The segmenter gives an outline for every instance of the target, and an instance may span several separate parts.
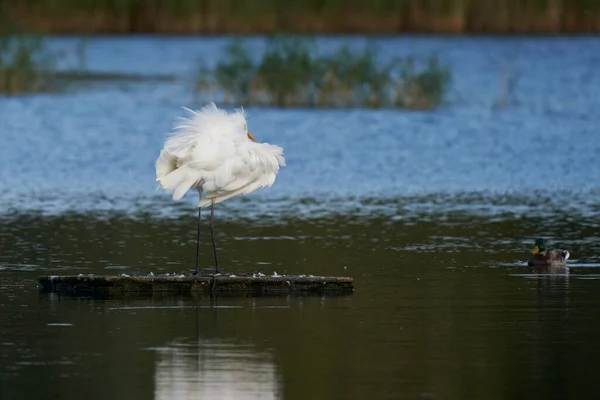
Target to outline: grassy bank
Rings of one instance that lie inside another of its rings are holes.
[[[403,58],[385,63],[379,60],[376,50],[368,47],[358,52],[345,45],[330,53],[321,53],[312,40],[281,37],[269,38],[266,50],[259,59],[254,58],[243,41],[232,41],[226,49],[224,56],[214,68],[199,67],[196,85],[197,94],[206,101],[218,98],[225,104],[285,107],[319,107],[332,108],[365,107],[374,108],[389,107],[426,110],[435,108],[442,102],[451,82],[450,69],[439,62],[435,55],[425,59]]]
[[[276,0],[3,0],[0,4],[2,13],[24,30],[41,33],[161,33],[174,34],[255,33],[259,34],[276,32],[289,33],[392,33],[415,32],[450,33],[563,33],[600,32],[600,0],[497,0],[491,1],[453,0],[297,0],[290,2]]]

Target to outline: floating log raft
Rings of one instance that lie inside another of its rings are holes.
[[[166,292],[178,293],[209,292],[256,292],[260,293],[303,292],[315,293],[350,292],[354,291],[354,280],[350,277],[331,277],[307,275],[276,275],[268,276],[261,274],[218,274],[202,275],[180,274],[152,274],[134,275],[126,274],[105,276],[101,275],[86,275],[81,274],[63,276],[55,275],[38,277],[38,288],[43,293],[82,294],[113,294],[131,292],[145,293]]]

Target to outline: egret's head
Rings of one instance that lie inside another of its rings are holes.
[[[243,108],[241,108],[236,110],[236,114],[238,114],[242,116],[244,125],[243,130],[245,134],[248,139],[254,142],[256,142],[255,138],[252,135],[249,131],[248,126],[248,117],[247,117]]]
[[[247,136],[251,141],[256,142],[255,138],[252,135],[249,131],[248,129],[247,122],[247,117],[244,125],[244,129],[246,133]]]
[[[545,240],[540,238],[535,241],[535,244],[533,249],[531,253],[533,254],[537,254],[537,253],[546,251],[546,244]]]
[[[248,118],[243,107],[241,107],[237,109],[236,108],[234,113],[229,115],[234,119],[235,119],[237,124],[238,122],[242,128],[241,132],[245,136],[243,137],[255,142],[257,141],[255,139],[249,131],[248,126]]]
[[[215,104],[211,102],[198,111],[187,110],[192,113],[192,118],[184,118],[182,123],[177,127],[181,129],[191,129],[191,131],[202,132],[209,135],[227,135],[233,140],[247,140],[256,141],[248,130],[247,117],[243,108],[236,109],[234,112],[230,113],[222,109],[217,108]]]

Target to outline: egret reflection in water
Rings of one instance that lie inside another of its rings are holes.
[[[155,400],[220,399],[226,400],[245,399],[281,399],[281,386],[279,373],[270,353],[256,350],[250,345],[242,345],[224,342],[219,340],[202,340],[198,342],[189,343],[173,341],[163,348],[154,350],[156,354],[155,391]]]

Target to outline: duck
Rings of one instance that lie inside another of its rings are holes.
[[[570,255],[569,251],[565,250],[550,248],[546,249],[546,240],[541,238],[535,240],[534,248],[531,253],[531,256],[528,261],[528,266],[544,267],[545,266],[564,266]]]

